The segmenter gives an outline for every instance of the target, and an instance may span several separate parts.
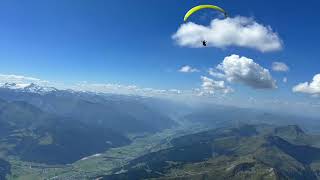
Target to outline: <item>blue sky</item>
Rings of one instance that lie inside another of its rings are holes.
[[[320,25],[318,21],[320,13],[316,8],[320,5],[319,0],[297,1],[292,2],[271,0],[265,1],[248,0],[236,1],[227,0],[213,2],[228,11],[231,18],[238,16],[247,17],[264,26],[270,26],[283,42],[282,50],[271,52],[262,52],[255,49],[234,46],[222,48],[196,48],[180,47],[171,37],[183,23],[183,17],[187,10],[196,5],[212,3],[212,1],[198,0],[183,1],[179,0],[141,0],[137,1],[127,0],[112,1],[92,0],[30,0],[26,1],[10,0],[2,0],[0,4],[0,74],[13,74],[34,77],[56,82],[73,83],[84,81],[92,83],[113,83],[160,89],[192,89],[201,87],[201,76],[206,76],[216,80],[207,73],[209,68],[213,68],[223,61],[225,57],[235,54],[252,59],[262,67],[269,69],[272,76],[277,82],[278,89],[268,90],[257,90],[239,83],[225,83],[236,91],[231,96],[237,96],[244,99],[253,96],[258,99],[280,98],[284,99],[317,103],[319,98],[311,98],[310,94],[299,94],[291,92],[294,85],[304,82],[310,82],[314,76],[320,72],[320,62],[318,56],[320,37]],[[209,25],[210,21],[218,15],[203,10],[189,20],[204,26]],[[290,67],[290,72],[273,72],[270,67],[274,61],[283,62]],[[202,71],[193,73],[179,73],[178,69],[185,65],[189,65]],[[282,83],[283,76],[288,78],[288,83]]]

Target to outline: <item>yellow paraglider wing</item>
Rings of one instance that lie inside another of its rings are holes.
[[[227,17],[227,15],[226,11],[221,8],[217,6],[211,5],[201,5],[197,6],[189,10],[186,14],[184,18],[184,21],[187,21],[190,16],[196,12],[203,9],[213,9],[221,12],[224,13],[225,17]]]

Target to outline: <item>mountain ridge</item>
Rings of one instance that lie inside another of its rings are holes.
[[[276,135],[274,132],[278,131],[289,132],[293,127],[302,134],[290,134],[294,136],[312,136],[301,132],[299,126],[291,126],[275,127],[256,125],[245,125],[238,128],[222,128],[180,137],[172,140],[173,147],[142,156],[132,161],[126,166],[122,168],[115,169],[113,175],[103,176],[99,177],[106,179],[206,179],[294,179],[298,180],[303,179],[319,179],[318,174],[319,167],[315,166],[320,160],[319,158],[320,148],[312,147],[307,144],[303,145],[293,144]],[[306,158],[306,153],[311,154]],[[291,139],[297,139],[297,137],[291,137]],[[242,132],[249,132],[243,134]]]

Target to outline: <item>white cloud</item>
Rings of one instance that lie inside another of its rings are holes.
[[[272,65],[272,69],[273,71],[282,72],[288,72],[290,68],[284,63],[282,62],[273,62]]]
[[[288,82],[288,78],[286,77],[284,77],[283,80],[284,83],[287,83]]]
[[[187,73],[199,72],[199,70],[190,66],[187,65],[182,67],[178,70],[180,71],[178,72]]]
[[[175,89],[164,89],[144,88],[133,85],[126,85],[114,84],[106,83],[108,84],[98,83],[94,83],[92,84],[87,82],[83,82],[77,84],[70,87],[70,89],[81,91],[93,92],[100,93],[124,94],[131,95],[152,96],[166,96],[181,95],[185,95],[187,92],[181,90]]]
[[[181,94],[183,92],[181,90],[175,89],[169,89],[168,91],[175,94]]]
[[[32,83],[45,87],[53,87],[62,90],[67,90],[67,89],[76,91],[80,91],[100,93],[124,94],[127,95],[152,96],[170,97],[187,96],[195,96],[198,94],[192,90],[167,89],[163,89],[147,88],[139,87],[135,85],[124,85],[120,84],[102,83],[90,83],[85,81],[78,83],[72,83],[70,84],[51,82],[32,77],[17,75],[12,75],[0,74],[0,85],[6,85],[6,83],[12,84],[13,82],[16,87],[23,88],[28,86]]]
[[[221,79],[225,78],[225,74],[222,73],[217,71],[216,69],[212,68],[210,68],[208,72],[210,75],[216,78]]]
[[[270,26],[265,26],[254,21],[254,19],[245,17],[237,16],[239,17],[220,19],[214,19],[208,27],[190,22],[182,25],[172,37],[180,46],[192,47],[196,48],[203,47],[201,41],[206,40],[209,47],[226,48],[224,47],[232,46],[245,47],[260,50],[258,51],[267,52],[281,50],[282,48],[282,42],[278,35],[272,30]]]
[[[230,82],[238,82],[249,86],[256,89],[271,89],[276,88],[276,82],[272,77],[268,69],[266,69],[262,67],[258,64],[253,61],[253,60],[246,57],[241,57],[238,55],[230,55],[232,56],[225,57],[225,58],[222,63],[218,65],[216,69],[222,71],[226,80]]]
[[[213,95],[218,93],[227,94],[233,92],[233,89],[231,88],[226,86],[224,81],[216,81],[207,77],[203,76],[201,77],[202,83],[201,88],[200,95]]]
[[[313,78],[313,79],[310,83],[308,82],[301,83],[293,87],[293,92],[296,92],[310,94],[315,96],[319,96],[320,94],[320,74],[316,74]]]
[[[13,83],[26,84],[31,83],[44,84],[49,82],[47,81],[32,77],[17,75],[12,75],[14,74],[9,75],[5,74],[0,74],[0,83]]]

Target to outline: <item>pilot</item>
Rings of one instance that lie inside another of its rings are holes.
[[[207,46],[207,41],[203,40],[203,42],[202,40],[203,46]]]

